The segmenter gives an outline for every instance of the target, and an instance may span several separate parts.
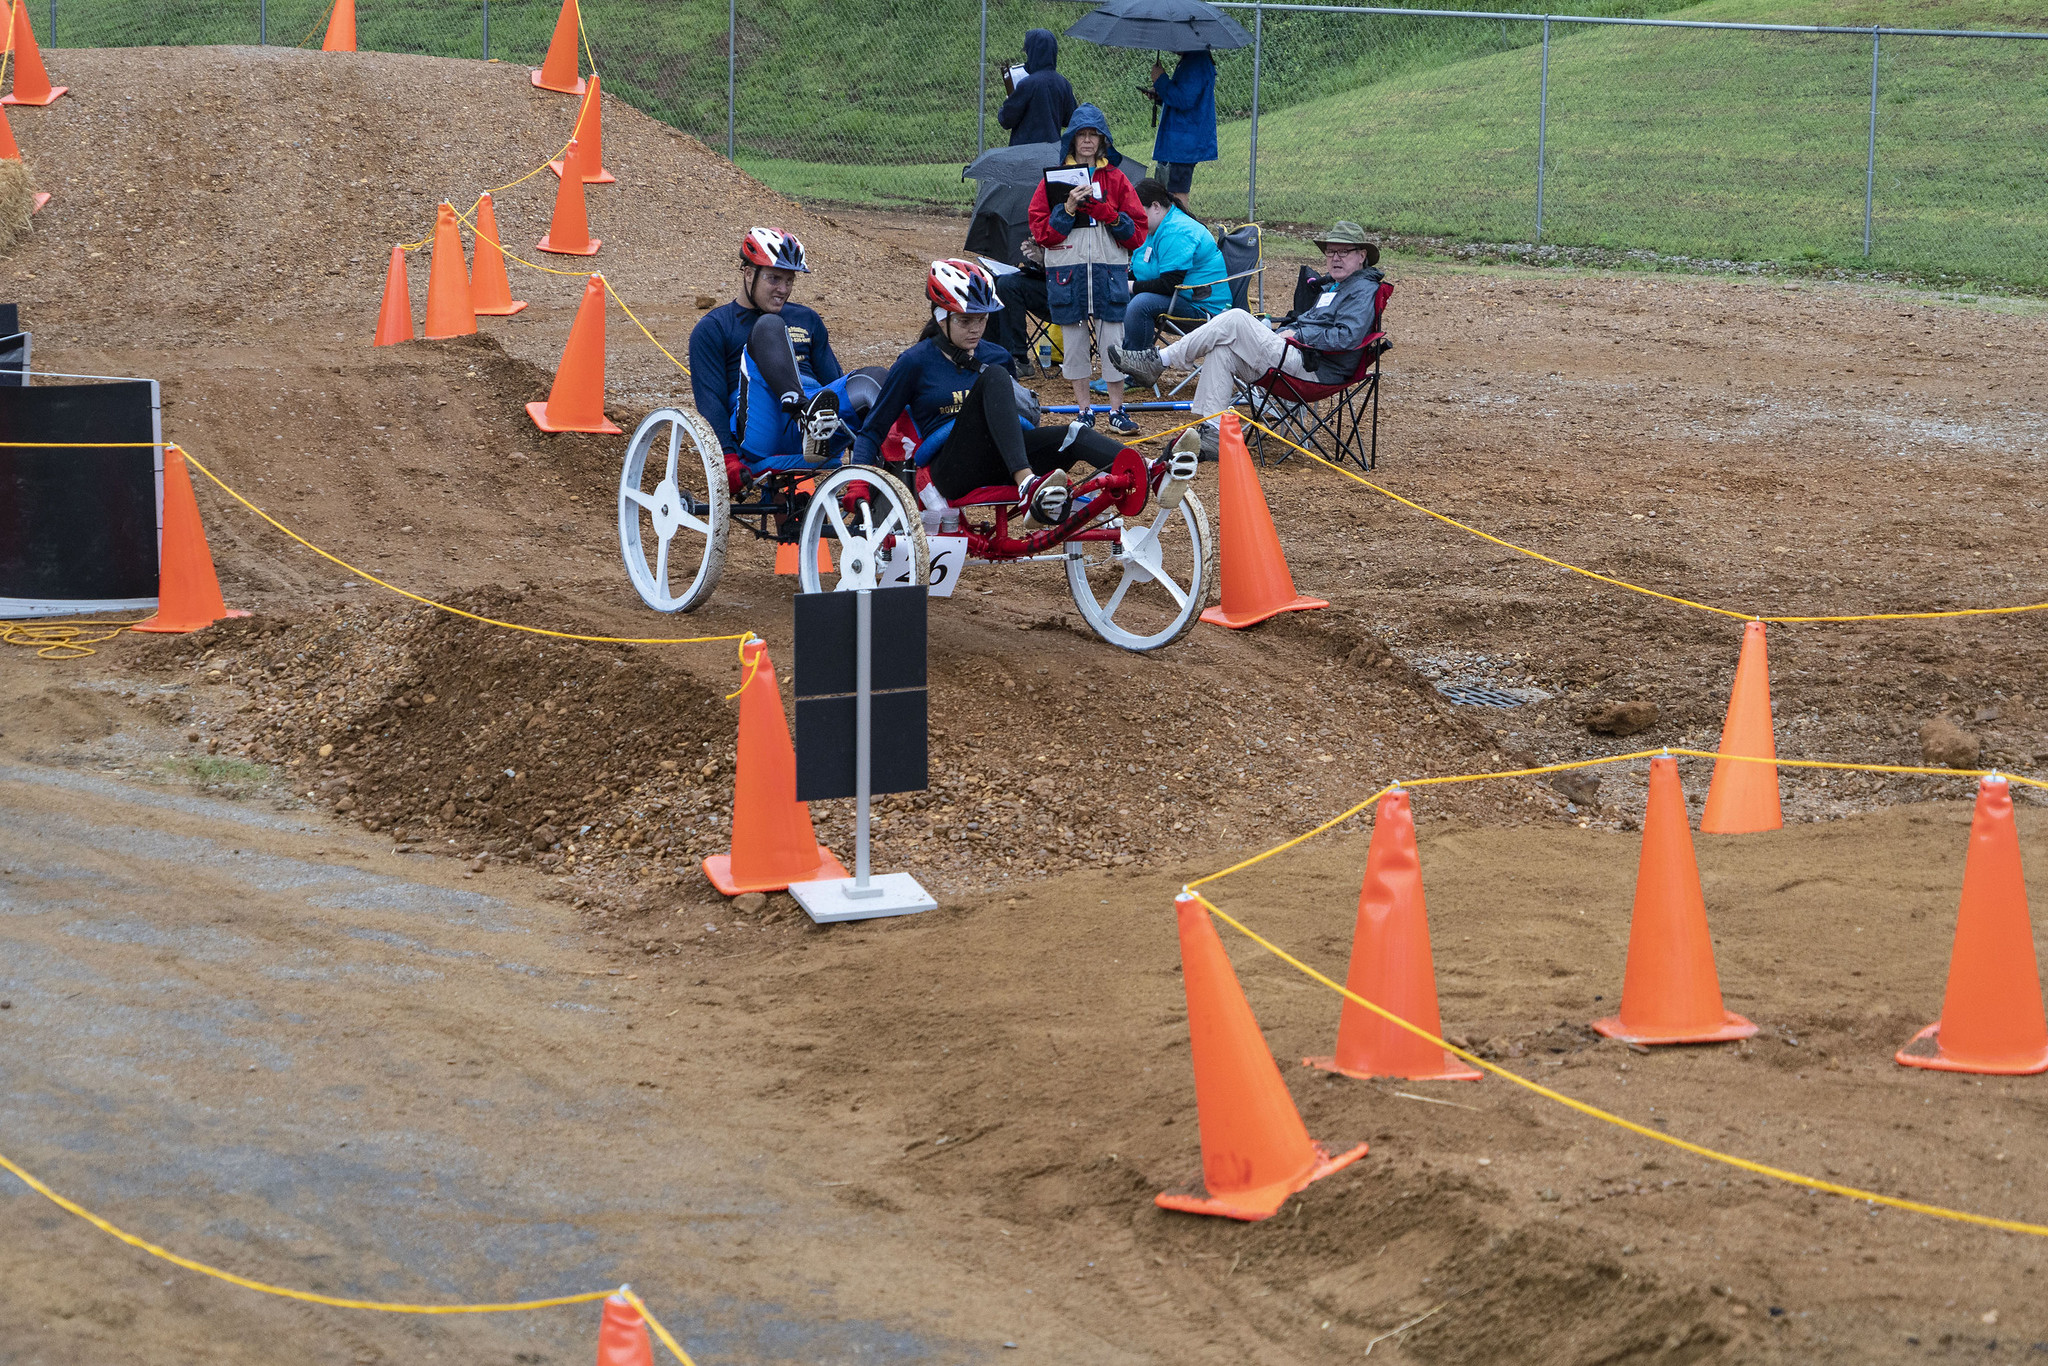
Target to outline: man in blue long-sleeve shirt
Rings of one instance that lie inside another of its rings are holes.
[[[689,350],[694,405],[718,434],[735,487],[750,473],[806,465],[803,430],[818,418],[820,431],[834,426],[830,414],[853,416],[872,403],[880,371],[845,374],[831,348],[825,323],[814,310],[788,300],[797,273],[809,273],[802,243],[791,233],[755,227],[742,240],[740,297],[707,313],[691,331]],[[842,427],[837,434],[815,443],[818,456],[832,453],[850,443],[852,429]]]

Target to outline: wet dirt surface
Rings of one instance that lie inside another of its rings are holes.
[[[583,646],[447,621],[308,554],[202,483],[198,495],[229,600],[257,616],[188,638],[122,638],[71,664],[0,654],[0,989],[7,1155],[137,1232],[249,1275],[351,1293],[454,1300],[633,1282],[706,1360],[1272,1361],[1401,1361],[1866,1360],[2024,1352],[2043,1339],[2034,1242],[1807,1195],[1654,1147],[1506,1087],[1335,1083],[1290,1064],[1329,1045],[1335,1000],[1239,942],[1230,948],[1313,1134],[1373,1151],[1256,1228],[1161,1214],[1149,1201],[1198,1162],[1169,899],[1180,882],[1331,816],[1394,778],[1716,740],[1741,622],[1614,590],[1448,528],[1299,459],[1263,472],[1298,587],[1334,606],[1135,659],[1091,639],[1051,571],[978,569],[932,616],[935,791],[886,803],[876,856],[941,892],[942,910],[911,923],[809,930],[785,898],[742,912],[695,874],[730,811],[732,647]],[[423,235],[434,204],[522,174],[571,116],[511,68],[426,59],[228,50],[61,53],[72,96],[12,123],[53,203],[3,261],[51,368],[164,377],[167,432],[245,494],[341,557],[406,587],[525,623],[628,636],[758,631],[787,658],[791,583],[743,540],[710,607],[681,620],[647,612],[619,569],[612,507],[623,440],[536,434],[519,405],[544,394],[581,282],[513,272],[532,309],[465,342],[367,348],[389,242]],[[1740,613],[1804,615],[2039,601],[2037,448],[2047,336],[2038,307],[1838,284],[1478,270],[1396,256],[1378,480],[1411,498],[1571,563]],[[1635,1054],[1582,1029],[1619,991],[1642,771],[1583,786],[1499,782],[1417,798],[1446,1026],[1506,1065],[1672,1133],[1810,1173],[1989,1214],[2041,1217],[2036,1083],[1905,1072],[1889,1054],[1938,1010],[1968,814],[1961,781],[1785,774],[1786,831],[1699,843],[1728,1003],[1764,1027],[1750,1045]],[[0,1283],[0,1362],[270,1360],[281,1336],[306,1360],[565,1360],[587,1353],[593,1315],[389,1322],[274,1303],[151,1264],[11,1184]],[[848,364],[885,360],[916,333],[921,262],[957,250],[961,221],[804,211],[624,108],[607,107],[606,161],[629,188],[590,191],[601,266],[678,355],[701,295],[728,297],[730,239],[759,218],[802,232],[821,270],[803,283]],[[2019,617],[1772,628],[1772,677],[1781,755],[1916,764],[1921,724],[1948,715],[2001,767],[2048,759],[2039,625]],[[1347,949],[1364,836],[1351,827],[1218,887],[1219,902],[1335,974]],[[683,393],[679,372],[614,312],[607,393],[622,423]],[[539,235],[554,188],[547,176],[498,196],[507,243]],[[1654,702],[1657,720],[1627,737],[1588,734],[1587,716],[1618,701]],[[1448,705],[1434,683],[1482,683],[1536,700],[1505,710]],[[851,813],[820,805],[820,836],[843,845]],[[2027,857],[2042,868],[2038,812],[2020,803]]]

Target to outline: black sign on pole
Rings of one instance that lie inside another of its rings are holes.
[[[802,802],[857,797],[857,704],[858,592],[823,592],[796,596],[794,670],[797,797]],[[871,590],[870,794],[924,790],[928,785],[928,697],[926,667],[926,589],[920,585]]]

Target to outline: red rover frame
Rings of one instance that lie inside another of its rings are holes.
[[[723,568],[727,532],[736,521],[760,539],[797,543],[801,591],[841,590],[924,582],[935,596],[951,596],[968,564],[1059,563],[1081,619],[1105,642],[1137,653],[1163,648],[1187,634],[1211,600],[1216,582],[1215,548],[1205,511],[1191,488],[1169,509],[1157,497],[1168,477],[1168,464],[1125,449],[1108,467],[1074,483],[1068,514],[1055,526],[1024,531],[1016,488],[1005,484],[978,489],[949,504],[907,462],[878,466],[826,465],[815,470],[770,473],[732,491],[719,445],[706,424],[692,411],[670,408],[652,413],[633,434],[622,471],[618,504],[622,554],[637,591],[657,611],[689,611],[707,601]],[[829,552],[820,572],[820,547]]]

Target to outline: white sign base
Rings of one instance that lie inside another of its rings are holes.
[[[919,913],[937,908],[937,903],[909,873],[870,875],[866,889],[858,888],[856,878],[818,880],[791,884],[787,889],[815,923],[830,923]]]

